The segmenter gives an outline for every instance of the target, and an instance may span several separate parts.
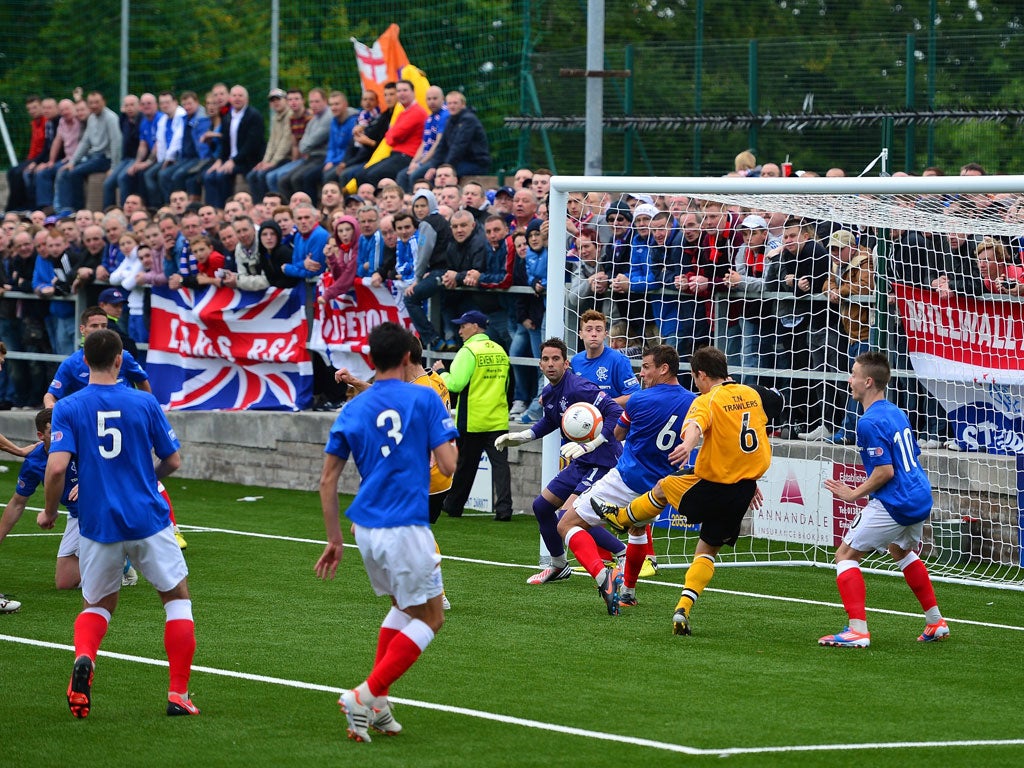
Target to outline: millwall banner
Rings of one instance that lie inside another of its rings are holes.
[[[195,290],[154,288],[151,294],[151,335],[146,367],[156,397],[164,407],[177,410],[301,410],[310,406],[312,398],[312,366],[306,347],[308,333],[303,288],[291,289],[270,288],[263,292],[209,287]]]
[[[357,278],[352,289],[325,303],[322,297],[324,288],[330,284],[329,273],[320,283],[309,347],[313,351],[319,352],[329,364],[336,368],[345,368],[356,377],[365,380],[373,374],[373,368],[369,359],[368,335],[373,328],[384,322],[394,322],[411,329],[412,325],[404,304],[403,283],[389,281],[380,287],[372,287],[368,281]]]
[[[1024,454],[1024,305],[1017,301],[985,300],[954,296],[940,300],[934,292],[896,284],[895,294],[912,366],[922,383],[946,410],[957,440],[968,450],[984,449],[991,454]]]

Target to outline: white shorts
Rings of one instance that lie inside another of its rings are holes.
[[[441,595],[443,590],[440,565],[441,561],[431,529],[426,526],[404,526],[392,528],[368,528],[354,525],[356,541],[372,586],[377,595],[388,595],[393,597],[399,609],[425,604],[429,599]]]
[[[843,538],[844,543],[854,549],[862,552],[885,551],[889,544],[895,544],[904,550],[915,550],[922,541],[925,521],[904,526],[895,521],[885,509],[882,503],[876,499],[870,499],[867,504],[851,522]]]
[[[135,569],[160,592],[170,591],[186,578],[188,571],[183,554],[173,534],[173,527],[169,526],[159,532],[142,540],[131,540],[106,544],[81,537],[80,565],[83,599],[92,605],[120,589],[125,557],[129,558]]]
[[[624,507],[640,494],[624,483],[616,467],[612,469],[596,481],[592,487],[576,498],[574,508],[579,517],[592,527],[604,525],[604,521],[594,511],[590,503],[591,497],[596,497],[606,503],[614,504],[620,507]]]
[[[66,526],[61,539],[57,555],[58,558],[69,557],[79,557],[80,543],[79,522],[77,517],[68,516]]]

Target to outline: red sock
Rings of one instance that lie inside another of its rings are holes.
[[[74,636],[75,658],[84,655],[95,661],[100,646],[108,627],[108,619],[103,615],[89,611],[83,611],[76,619],[74,626]]]
[[[866,588],[862,573],[859,567],[852,567],[837,576],[837,583],[842,602],[849,618],[853,620],[866,620]]]
[[[624,585],[629,588],[635,588],[639,573],[643,565],[647,549],[647,544],[638,544],[628,541],[626,549],[625,567],[624,578]]]
[[[374,669],[378,666],[385,657],[388,649],[393,640],[400,634],[400,630],[382,626],[379,631],[378,641],[374,663]],[[388,690],[386,689],[378,695],[388,695]]]
[[[591,536],[581,528],[575,528],[576,534],[568,536],[566,541],[567,545],[577,560],[587,571],[595,579],[605,568],[604,562],[601,558],[596,544]]]
[[[614,560],[615,558],[610,551],[607,550],[602,547],[598,547],[598,555],[602,560],[602,562],[609,562]]]
[[[648,524],[645,531],[646,532],[647,542],[644,553],[645,556],[655,557],[653,545],[652,526]]]
[[[181,693],[187,693],[193,658],[196,647],[196,641],[193,621],[186,619],[168,620],[165,624],[164,644],[169,664],[170,691]]]
[[[167,504],[168,507],[170,520],[173,525],[177,525],[170,497],[162,483],[159,483],[158,489],[162,497]]]
[[[416,661],[432,638],[434,634],[424,622],[414,619],[405,630],[398,632],[388,645],[385,656],[376,663],[366,682],[372,695],[376,697],[385,695],[391,685],[407,671]]]
[[[910,587],[919,601],[922,609],[926,611],[937,606],[937,602],[925,563],[919,558],[903,569],[903,574],[907,583]]]

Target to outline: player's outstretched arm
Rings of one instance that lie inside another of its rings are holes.
[[[28,497],[15,493],[6,506],[0,519],[0,541],[1,543],[21,517],[27,505]]]
[[[699,443],[701,435],[700,427],[696,423],[691,421],[685,424],[682,435],[683,439],[669,455],[669,460],[673,465],[680,466],[688,459],[692,450]]]
[[[317,577],[323,580],[333,579],[342,558],[343,550],[343,537],[340,525],[338,494],[338,483],[345,464],[344,460],[332,454],[325,454],[319,485],[320,498],[327,537],[327,544],[323,553],[316,563],[315,570]]]
[[[23,458],[27,456],[39,444],[38,442],[23,448],[18,446],[0,433],[0,450]]]
[[[523,443],[531,441],[536,438],[533,430],[525,430],[523,431],[503,434],[498,436],[495,440],[494,444],[496,449],[501,450],[510,445],[519,445]]]

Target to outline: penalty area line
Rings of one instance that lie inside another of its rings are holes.
[[[931,741],[919,742],[880,742],[802,745],[783,745],[760,747],[727,747],[715,749],[700,748],[674,743],[608,733],[479,710],[404,698],[389,697],[392,702],[405,706],[427,709],[516,726],[694,756],[718,756],[798,752],[819,752],[861,750],[1003,746],[1024,746],[1024,738],[1014,739]],[[338,695],[345,689],[302,681],[203,666],[192,666],[193,672]],[[74,646],[65,644],[0,634],[0,640],[32,647],[74,652]],[[100,650],[98,656],[151,666],[168,667],[166,660]]]

